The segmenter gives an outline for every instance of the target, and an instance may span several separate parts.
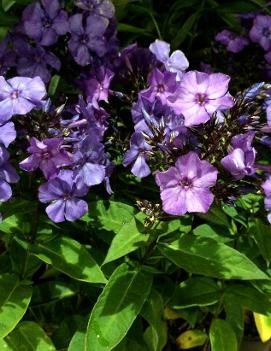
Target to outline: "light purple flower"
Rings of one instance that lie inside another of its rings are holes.
[[[176,73],[176,76],[177,80],[180,80],[182,76],[184,71],[189,67],[189,63],[186,57],[182,51],[181,50],[177,50],[173,52],[170,57],[170,46],[168,43],[158,39],[156,39],[149,47],[150,51],[154,54],[157,60],[163,63],[167,71],[171,72]]]
[[[232,138],[231,143],[233,148],[231,152],[225,157],[221,161],[222,166],[230,172],[233,176],[237,180],[241,179],[246,176],[253,175],[256,171],[255,167],[256,151],[251,145],[255,134],[254,132],[249,132],[247,133],[238,135]]]
[[[226,46],[226,49],[230,52],[237,53],[241,51],[245,47],[249,44],[249,40],[246,38],[242,36],[238,36],[234,33],[227,30],[223,30],[216,35],[215,40]]]
[[[177,87],[176,78],[176,74],[169,72],[163,72],[156,68],[151,72],[148,78],[149,88],[141,91],[140,94],[142,97],[147,99],[151,102],[154,102],[155,98],[159,98],[163,104],[167,104],[170,97],[173,97],[173,95],[176,91]]]
[[[10,185],[7,183],[16,183],[19,179],[19,178],[15,170],[10,164],[8,160],[9,158],[9,154],[6,149],[2,146],[0,144],[0,202],[3,202],[8,200],[12,195],[12,191]]]
[[[63,222],[65,219],[69,221],[73,221],[81,217],[88,212],[88,207],[87,203],[83,200],[78,198],[86,195],[89,189],[86,187],[79,188],[74,180],[73,171],[67,170],[62,170],[57,177],[40,186],[39,189],[39,199],[42,203],[46,203],[51,202],[51,204],[46,208],[46,212],[50,219],[55,222]]]
[[[129,164],[133,164],[131,171],[135,176],[142,178],[148,176],[151,172],[151,171],[147,163],[148,155],[152,148],[145,140],[143,136],[140,132],[135,132],[132,136],[130,142],[130,149],[126,152],[124,156],[123,164],[126,168]]]
[[[18,77],[12,78],[6,81],[4,77],[0,76],[0,124],[2,124],[9,120],[13,115],[24,115],[31,111],[35,107],[41,106],[42,99],[46,94],[46,89],[44,84],[42,80],[38,77],[33,78],[22,77]]]
[[[259,15],[254,19],[253,26],[249,33],[250,39],[254,42],[259,44],[265,51],[269,51],[271,48],[271,16],[263,15]]]
[[[184,74],[178,90],[174,98],[169,99],[172,101],[171,105],[176,114],[184,114],[186,127],[192,126],[207,122],[211,117],[214,112],[224,110],[231,108],[234,104],[233,98],[228,92],[228,86],[230,77],[224,74],[220,73],[207,74],[207,73],[196,71],[191,71]]]
[[[109,87],[112,79],[114,77],[114,73],[111,70],[104,67],[101,67],[97,73],[97,77],[96,78],[92,78],[85,81],[85,86],[87,98],[87,102],[92,103],[95,108],[99,108],[98,102],[100,101],[104,101],[108,102]]]
[[[265,196],[264,202],[266,211],[269,212],[267,218],[270,223],[271,223],[271,176],[269,176],[266,181],[262,184],[262,187],[264,191],[266,198]]]
[[[206,161],[202,161],[195,152],[189,152],[189,153],[178,158],[174,166],[170,167],[167,171],[161,172],[157,172],[155,179],[157,184],[160,188],[160,194],[164,211],[169,214],[174,215],[183,215],[188,212],[199,212],[206,213],[213,202],[214,196],[209,189],[216,184],[218,170]]]
[[[42,6],[37,2],[28,6],[24,11],[22,21],[23,19],[24,29],[26,34],[31,38],[39,42],[40,45],[47,46],[52,45],[56,43],[59,35],[63,35],[67,33],[69,28],[68,18],[68,14],[63,10],[61,10],[58,0],[41,0]]]
[[[6,147],[8,147],[12,141],[13,142],[16,138],[16,131],[13,123],[11,122],[9,122],[1,126],[0,127],[0,143],[4,145]]]
[[[113,18],[115,13],[115,9],[113,4],[111,0],[75,0],[75,5],[84,10],[94,14],[97,15],[105,17],[109,19]]]
[[[31,172],[39,168],[41,169],[46,179],[50,179],[56,177],[59,172],[61,167],[71,165],[72,161],[71,157],[63,148],[63,138],[55,138],[45,139],[41,141],[33,137],[30,142],[30,147],[26,150],[32,155],[19,163],[20,168],[28,172]]]
[[[92,57],[91,53],[96,53],[100,57],[104,56],[107,51],[106,42],[104,35],[109,23],[108,19],[100,16],[92,15],[88,16],[86,20],[86,26],[83,25],[83,14],[76,14],[70,17],[70,22],[71,38],[68,43],[69,49],[75,61],[81,66],[85,66],[91,63]]]

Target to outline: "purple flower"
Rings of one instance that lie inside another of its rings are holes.
[[[225,157],[221,161],[222,166],[226,169],[232,174],[235,179],[239,180],[248,175],[253,175],[256,170],[254,165],[256,157],[256,150],[251,146],[255,133],[253,132],[247,132],[249,133],[237,135],[231,139],[231,143],[233,148],[231,152]]]
[[[19,179],[19,178],[14,168],[10,165],[8,161],[9,157],[9,153],[7,151],[4,147],[0,145],[0,202],[2,202],[6,201],[11,197],[12,193],[11,186],[7,183],[16,183]]]
[[[83,25],[83,14],[75,14],[70,18],[70,22],[71,38],[68,43],[69,49],[75,61],[81,66],[85,66],[91,63],[92,58],[91,53],[95,53],[100,57],[104,56],[107,51],[106,42],[104,35],[109,23],[108,19],[99,16],[93,15],[88,16],[86,20],[86,26]]]
[[[267,217],[268,220],[271,224],[271,176],[269,176],[266,181],[262,184],[262,187],[266,196],[265,201],[264,199],[265,208],[269,213]]]
[[[41,0],[42,6],[37,2],[28,6],[24,11],[22,21],[23,19],[24,29],[26,34],[31,38],[37,41],[42,45],[47,46],[52,45],[56,43],[59,35],[63,35],[67,33],[69,28],[68,21],[68,14],[63,10],[61,10],[58,0]]]
[[[46,179],[51,179],[57,176],[61,167],[71,165],[72,162],[71,157],[63,148],[63,138],[58,138],[44,139],[42,142],[33,137],[30,142],[30,147],[26,150],[32,155],[20,162],[20,168],[28,172],[31,172],[39,168],[41,169]]]
[[[232,107],[234,103],[232,96],[228,92],[228,86],[230,78],[229,76],[219,73],[209,74],[197,71],[191,71],[184,74],[183,78],[180,84],[180,87],[172,101],[171,106],[177,114],[183,114],[185,118],[185,126],[192,126],[207,122],[211,117],[214,112],[224,110]]]
[[[151,147],[145,140],[142,134],[138,132],[135,132],[132,136],[130,142],[130,149],[126,152],[124,156],[123,164],[126,168],[129,164],[133,164],[131,171],[135,176],[142,178],[148,176],[151,172],[151,171],[147,163],[148,155],[152,148]]]
[[[97,15],[105,17],[109,19],[113,18],[115,13],[115,9],[113,3],[109,0],[75,0],[75,5],[84,10],[94,14]]]
[[[166,72],[162,72],[156,67],[151,73],[148,78],[149,88],[141,91],[140,94],[143,97],[147,99],[151,102],[153,102],[157,96],[161,100],[162,104],[167,104],[169,97],[172,97],[175,92],[177,88],[176,77],[176,73]]]
[[[97,77],[96,78],[92,78],[85,81],[85,86],[87,98],[87,101],[92,104],[95,108],[99,108],[98,102],[100,101],[104,101],[108,102],[109,87],[112,79],[114,77],[114,73],[111,70],[104,67],[101,67],[97,73]]]
[[[209,188],[216,184],[218,170],[206,161],[202,161],[195,152],[189,152],[189,153],[178,158],[174,166],[170,167],[167,171],[161,172],[157,172],[155,177],[157,185],[160,187],[160,195],[162,200],[163,210],[167,213],[173,215],[183,215],[187,212],[199,212],[206,213],[213,202],[214,197]]]
[[[230,52],[237,53],[244,49],[243,48],[249,44],[249,40],[247,38],[240,36],[238,36],[234,33],[227,30],[223,30],[223,31],[218,33],[215,38],[215,40],[226,46],[226,49]]]
[[[262,15],[258,15],[254,20],[253,25],[249,33],[250,39],[254,42],[259,44],[265,51],[269,51],[271,48],[271,16]]]
[[[10,79],[6,81],[4,77],[0,76],[0,124],[2,124],[9,120],[13,115],[24,115],[31,111],[35,107],[41,106],[42,99],[46,94],[46,89],[44,84],[42,80],[38,77],[33,78],[21,77],[17,77]]]
[[[16,131],[13,123],[11,122],[9,122],[1,126],[0,127],[0,143],[4,145],[6,147],[8,147],[12,141],[13,142],[16,138]]]
[[[154,54],[157,60],[163,63],[167,71],[172,72],[177,74],[176,79],[180,80],[182,76],[184,71],[189,67],[189,63],[186,57],[182,51],[178,50],[174,51],[169,57],[170,49],[170,45],[162,40],[156,39],[154,43],[152,43],[149,47],[150,51]]]
[[[38,45],[35,48],[31,46],[22,39],[18,39],[14,41],[14,48],[19,56],[17,64],[17,71],[19,75],[29,77],[34,77],[38,76],[46,83],[48,83],[51,77],[49,67],[53,68],[58,71],[61,67],[61,63],[59,59],[52,53],[46,50],[42,47]]]
[[[88,207],[87,203],[83,200],[79,199],[79,197],[86,195],[89,189],[86,187],[79,188],[74,180],[73,171],[67,170],[63,170],[59,173],[58,177],[51,180],[44,184],[39,187],[39,199],[42,203],[46,203],[51,202],[51,204],[46,208],[46,212],[50,219],[55,222],[63,222],[65,219],[69,221],[73,221],[81,217],[88,212]]]

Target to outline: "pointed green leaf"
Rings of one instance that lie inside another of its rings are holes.
[[[122,264],[113,273],[93,309],[89,320],[85,342],[85,346],[84,351],[108,351],[117,346],[127,333],[140,311],[144,303],[150,292],[152,281],[151,276],[144,273],[139,270],[130,270],[127,264]]]
[[[126,255],[127,254],[136,250],[140,247],[146,245],[150,235],[143,233],[144,227],[142,223],[145,217],[144,213],[140,213],[135,217],[131,218],[128,222],[123,225],[119,231],[115,236],[112,241],[108,252],[103,264],[113,261],[117,259]]]
[[[6,337],[5,340],[9,347],[13,351],[57,351],[50,339],[42,328],[36,323],[30,321],[26,321],[19,324],[13,331],[13,332]]]
[[[20,283],[16,275],[8,274],[4,274],[0,276],[0,338],[4,337],[11,332],[22,318],[26,311],[30,302],[32,293],[32,288],[29,286],[25,286]]]
[[[217,319],[212,322],[209,333],[211,348],[212,351],[238,351],[237,339],[233,330],[229,323],[224,320],[218,319]]]
[[[78,242],[68,237],[60,237],[44,243],[38,243],[30,246],[30,251],[41,260],[46,263],[52,265],[56,269],[77,280],[93,283],[105,283],[107,281],[100,268],[85,247]]]
[[[160,243],[158,247],[162,254],[177,265],[190,273],[200,274],[212,277],[226,279],[240,279],[244,280],[261,279],[269,279],[267,275],[263,272],[251,261],[243,254],[232,248],[224,244],[209,238],[201,238],[190,235],[184,235],[181,239],[170,244]]]

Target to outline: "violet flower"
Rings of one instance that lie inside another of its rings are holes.
[[[155,55],[156,59],[164,64],[166,70],[170,72],[176,73],[176,76],[177,80],[180,80],[182,76],[184,71],[189,67],[189,63],[186,57],[182,51],[181,50],[177,50],[172,53],[170,57],[169,55],[170,51],[170,45],[162,40],[156,39],[154,43],[152,43],[149,47],[150,51]]]
[[[230,77],[224,74],[220,73],[207,74],[207,73],[196,71],[192,71],[185,73],[175,96],[171,101],[171,105],[176,114],[184,114],[186,127],[192,126],[207,122],[211,117],[214,112],[229,109],[234,105],[233,97],[228,92],[228,86]]]
[[[157,184],[160,188],[160,194],[164,211],[169,214],[174,215],[183,215],[188,212],[197,212],[206,213],[213,202],[214,196],[209,189],[216,184],[218,170],[206,161],[202,161],[195,152],[189,152],[189,153],[178,158],[174,166],[170,167],[167,171],[161,172],[157,172],[155,179]]]
[[[161,100],[162,104],[168,104],[168,99],[173,96],[176,91],[177,87],[176,78],[176,74],[169,72],[163,72],[156,68],[151,72],[148,78],[149,88],[141,91],[140,94],[143,97],[147,99],[151,102],[153,102],[157,96]]]
[[[83,25],[83,14],[76,14],[70,17],[70,22],[71,38],[68,43],[69,49],[75,61],[80,65],[85,66],[91,63],[92,59],[91,52],[96,54],[100,57],[104,56],[107,51],[106,42],[104,35],[109,23],[107,19],[103,17],[92,15],[88,16],[86,20],[86,24]]]
[[[264,183],[263,183],[261,187],[262,187],[264,191],[266,198],[265,196],[264,202],[265,208],[268,213],[267,218],[270,224],[271,222],[271,176],[269,176]]]
[[[124,156],[123,164],[126,168],[129,164],[133,164],[131,171],[135,176],[142,178],[148,176],[151,172],[151,171],[147,163],[148,155],[152,148],[145,140],[142,134],[136,131],[132,136],[130,142],[130,149],[126,152]]]
[[[37,2],[30,5],[24,10],[22,19],[23,21],[25,33],[31,38],[37,41],[44,46],[49,46],[54,44],[58,41],[58,36],[63,35],[67,33],[69,28],[68,15],[65,11],[60,8],[59,0],[41,0],[42,6]]]
[[[12,141],[13,142],[16,138],[16,131],[13,122],[9,122],[1,126],[0,127],[0,143],[4,145],[6,147],[8,147]]]
[[[7,36],[5,39],[0,42],[0,75],[5,75],[11,67],[17,66],[16,65],[16,56],[15,52],[8,48],[9,40]]]
[[[14,43],[14,47],[19,57],[17,64],[17,71],[19,75],[29,77],[34,77],[38,76],[46,83],[50,82],[51,74],[49,68],[50,67],[58,71],[61,67],[61,63],[59,59],[51,52],[47,51],[42,47],[38,45],[36,47],[32,47],[27,43],[23,40],[19,39],[15,39]]]
[[[109,87],[112,79],[113,79],[114,75],[114,74],[110,69],[103,67],[101,67],[97,73],[97,77],[96,78],[92,78],[85,81],[85,87],[87,98],[87,102],[91,103],[94,107],[98,109],[99,107],[98,102],[100,101],[104,101],[108,102]]]
[[[259,44],[265,51],[269,51],[271,48],[271,16],[263,15],[257,15],[254,20],[253,25],[249,33],[250,39],[254,42]]]
[[[6,149],[2,146],[0,144],[0,202],[3,202],[8,200],[12,195],[12,191],[10,186],[9,183],[16,183],[19,179],[19,178],[15,170],[10,164],[8,160],[9,158],[9,154]]]
[[[82,9],[82,10],[87,11],[96,15],[102,16],[109,19],[113,18],[115,13],[115,9],[113,4],[111,0],[75,0],[75,5]]]
[[[39,199],[42,203],[46,203],[51,202],[51,204],[46,208],[46,212],[50,219],[56,223],[61,222],[65,220],[72,221],[78,219],[88,212],[88,207],[87,203],[83,200],[78,198],[86,195],[88,191],[88,187],[83,187],[79,188],[74,180],[73,171],[69,170],[62,170],[57,177],[40,186],[39,189]]]
[[[243,48],[247,46],[249,44],[249,40],[246,38],[242,36],[238,36],[234,33],[227,30],[224,30],[220,32],[215,36],[215,40],[226,46],[227,51],[234,53],[237,53],[243,50]]]
[[[45,97],[46,93],[46,89],[44,84],[40,77],[31,78],[23,77],[18,77],[12,78],[6,81],[4,77],[0,76],[0,124],[2,124],[9,120],[13,115],[24,115],[31,111],[34,107],[40,107],[42,102],[43,97]]]
[[[254,132],[247,132],[249,133],[237,135],[231,139],[231,143],[233,148],[231,152],[225,157],[221,161],[222,166],[231,173],[234,178],[238,180],[244,178],[242,177],[253,175],[256,171],[255,167],[256,151],[251,145],[255,134]]]
[[[41,141],[33,137],[30,142],[30,147],[26,150],[32,155],[19,163],[20,168],[28,172],[32,172],[38,168],[40,168],[44,175],[46,179],[51,179],[57,176],[59,172],[61,167],[71,165],[72,161],[71,157],[63,148],[63,138],[55,138],[45,139]]]

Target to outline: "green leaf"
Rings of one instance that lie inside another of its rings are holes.
[[[179,309],[191,307],[196,306],[205,306],[212,305],[218,302],[221,295],[218,285],[211,279],[203,277],[197,277],[195,278],[191,278],[181,283],[176,289],[173,297],[169,304],[175,309]]]
[[[2,0],[2,7],[5,12],[6,12],[17,2],[14,0]]]
[[[116,235],[113,239],[110,246],[106,257],[103,263],[104,264],[115,260],[126,255],[127,254],[136,250],[140,247],[145,246],[149,238],[149,235],[142,233],[144,230],[143,219],[144,221],[145,215],[142,213],[138,213],[138,215],[134,217],[128,222],[124,224]]]
[[[223,234],[221,235],[214,230],[210,225],[206,224],[202,224],[194,229],[193,232],[196,236],[203,237],[205,237],[213,239],[219,242],[224,242],[224,243],[232,241],[232,238],[227,237],[223,236]],[[222,229],[223,231],[223,228]]]
[[[10,350],[17,351],[57,351],[50,339],[41,327],[36,323],[30,321],[26,321],[21,323],[14,329],[12,333],[8,335],[5,339],[6,342],[10,348]]]
[[[30,302],[32,293],[32,288],[29,286],[25,286],[21,284],[16,275],[8,274],[4,274],[0,276],[0,339],[4,337],[11,332],[22,318],[26,311]]]
[[[255,312],[263,314],[271,314],[271,300],[269,296],[260,291],[253,287],[239,284],[235,284],[233,285],[229,285],[225,290],[224,294],[224,298],[229,301],[233,301],[241,306],[245,309]]]
[[[51,97],[55,95],[59,82],[61,77],[58,75],[54,75],[51,79],[48,90],[49,97],[50,95]]]
[[[94,206],[90,206],[90,214],[91,218],[97,217],[98,221],[97,225],[103,229],[108,231],[112,231],[118,233],[122,227],[124,225],[130,221],[134,217],[135,209],[131,206],[121,202],[113,201],[97,201]]]
[[[199,12],[196,12],[189,17],[188,17],[180,29],[177,33],[173,41],[173,46],[176,48],[180,46],[186,38],[188,34],[191,30],[192,28],[199,16]]]
[[[254,223],[253,224],[249,230],[249,232],[253,237],[259,249],[261,254],[266,261],[268,265],[270,264],[271,260],[271,230],[270,225],[266,225],[259,219],[255,219]]]
[[[204,214],[201,213],[196,215],[200,216],[199,217],[207,221],[208,222],[219,225],[224,226],[228,228],[230,225],[230,223],[226,215],[221,209],[214,206],[213,206],[209,209],[208,213]]]
[[[34,286],[32,299],[31,302],[31,307],[39,306],[44,304],[53,303],[60,300],[73,296],[77,293],[79,289],[77,285],[72,282],[60,281],[51,281],[45,282]]]
[[[226,315],[226,321],[230,324],[234,331],[237,338],[238,344],[239,345],[240,345],[244,332],[244,310],[242,306],[240,304],[238,300],[236,300],[230,296],[224,296],[224,308]]]
[[[267,275],[263,272],[251,261],[243,254],[232,248],[224,244],[208,238],[200,238],[189,234],[184,236],[180,239],[170,244],[161,243],[157,245],[162,254],[177,265],[190,273],[200,274],[212,277],[226,279],[240,279],[244,280],[259,279],[269,279]]]
[[[152,280],[151,276],[144,273],[139,270],[130,270],[127,264],[122,264],[113,273],[93,309],[89,320],[85,342],[85,351],[96,351],[109,350],[118,345],[127,333],[141,309],[150,292],[152,284]]]
[[[129,24],[123,23],[118,23],[117,28],[119,32],[125,32],[139,34],[145,36],[152,36],[153,34],[149,32],[144,28],[137,27]]]
[[[209,334],[211,346],[211,350],[214,351],[238,351],[238,346],[236,337],[234,332],[232,328],[229,323],[228,324],[225,320],[218,319],[214,320],[213,319],[210,329]]]
[[[163,318],[164,306],[162,298],[160,294],[157,291],[153,290],[144,305],[141,312],[142,317],[147,321],[150,325],[146,330],[144,334],[144,338],[147,345],[149,351],[162,351],[165,346],[167,342],[167,325]]]
[[[38,243],[30,246],[30,251],[41,260],[46,263],[52,265],[56,269],[77,280],[93,283],[105,283],[107,281],[100,268],[83,245],[73,239],[66,237],[60,237],[44,243]]]

